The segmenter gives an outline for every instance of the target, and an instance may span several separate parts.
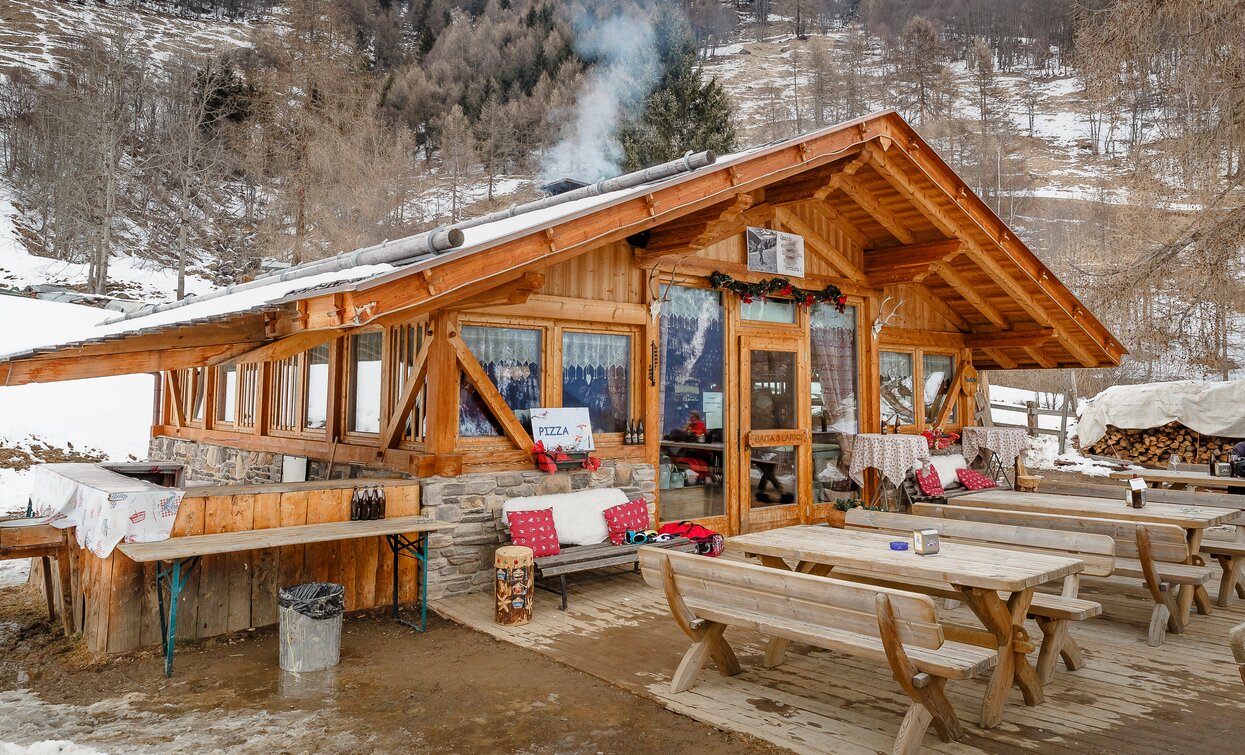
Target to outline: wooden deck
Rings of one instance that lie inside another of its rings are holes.
[[[732,629],[728,634],[745,670],[728,679],[707,668],[691,691],[672,696],[668,681],[688,643],[669,615],[660,592],[647,587],[638,575],[621,572],[613,576],[572,582],[568,611],[557,611],[555,595],[539,592],[533,623],[523,627],[498,627],[493,622],[493,595],[479,594],[436,601],[430,606],[444,617],[512,643],[529,648],[660,703],[674,711],[723,729],[745,732],[799,752],[869,753],[889,752],[908,701],[885,667],[793,643],[784,666],[769,671],[758,664],[765,645],[758,635]],[[1072,628],[1087,658],[1086,668],[1069,674],[1060,663],[1043,705],[1026,708],[1017,689],[1011,690],[1002,725],[987,732],[976,727],[985,680],[948,684],[947,691],[969,734],[961,743],[944,744],[931,732],[923,741],[928,752],[960,753],[1043,752],[1058,753],[1235,752],[1245,738],[1245,691],[1226,640],[1230,627],[1245,620],[1245,600],[1207,616],[1194,616],[1185,635],[1171,635],[1161,648],[1149,648],[1144,640],[1152,603],[1138,582],[1090,580],[1084,582],[1080,596],[1104,603],[1105,615]],[[972,622],[971,615],[962,606],[946,613],[955,621]]]

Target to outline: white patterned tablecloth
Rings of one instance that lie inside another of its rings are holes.
[[[888,479],[896,486],[901,485],[908,471],[916,466],[924,466],[930,459],[928,444],[924,437],[917,435],[889,434],[859,434],[854,437],[849,475],[859,485],[864,485],[864,471],[869,468],[877,469],[884,479]]]
[[[970,426],[962,428],[961,441],[966,460],[970,465],[979,454],[988,459],[991,452],[998,455],[1005,470],[1014,468],[1016,457],[1026,449],[1028,441],[1027,433],[1024,429]]]
[[[93,463],[40,464],[33,469],[31,498],[34,515],[49,518],[49,523],[58,528],[76,527],[78,545],[105,559],[120,542],[156,542],[169,538],[184,491],[160,486],[111,471]]]

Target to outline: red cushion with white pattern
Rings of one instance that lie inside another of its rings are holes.
[[[961,469],[956,471],[958,479],[970,490],[980,490],[998,487],[996,483],[989,477],[978,471],[969,469]]]
[[[930,466],[927,471],[922,471],[919,467],[915,470],[914,475],[919,488],[922,494],[926,496],[941,496],[945,492],[936,468]]]
[[[649,529],[649,514],[646,499],[642,498],[606,509],[603,513],[608,527],[610,541],[615,545],[623,545],[626,541],[626,531],[631,530],[640,531]]]
[[[552,509],[539,509],[541,510],[513,511],[508,513],[511,538],[514,545],[525,546],[532,549],[535,558],[560,554],[560,546],[554,523]]]

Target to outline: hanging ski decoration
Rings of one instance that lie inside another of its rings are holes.
[[[750,303],[758,298],[764,300],[772,296],[791,299],[802,306],[811,306],[815,301],[834,305],[837,311],[843,312],[846,305],[846,298],[836,286],[829,285],[820,290],[809,290],[792,285],[788,279],[781,277],[767,279],[752,283],[737,280],[722,272],[713,272],[708,280],[714,289],[730,291],[738,295],[744,303]]]

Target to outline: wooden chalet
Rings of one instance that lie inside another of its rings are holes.
[[[376,468],[427,479],[534,468],[528,416],[533,407],[588,406],[601,460],[652,467],[660,520],[696,519],[726,534],[823,519],[836,498],[852,495],[842,458],[851,435],[898,423],[904,432],[957,427],[973,414],[968,370],[1104,367],[1118,364],[1124,348],[899,115],[890,110],[732,156],[661,180],[556,205],[456,231],[463,243],[401,264],[376,264],[251,287],[107,324],[88,339],[0,358],[0,385],[145,372],[161,375],[153,437],[302,457],[352,471]],[[750,300],[709,285],[714,272],[750,284],[776,277],[748,270],[745,234],[748,227],[774,228],[804,237],[806,274],[790,283],[813,292],[837,286],[846,302],[804,304],[778,295]],[[627,435],[640,419],[645,429],[642,444]]]

